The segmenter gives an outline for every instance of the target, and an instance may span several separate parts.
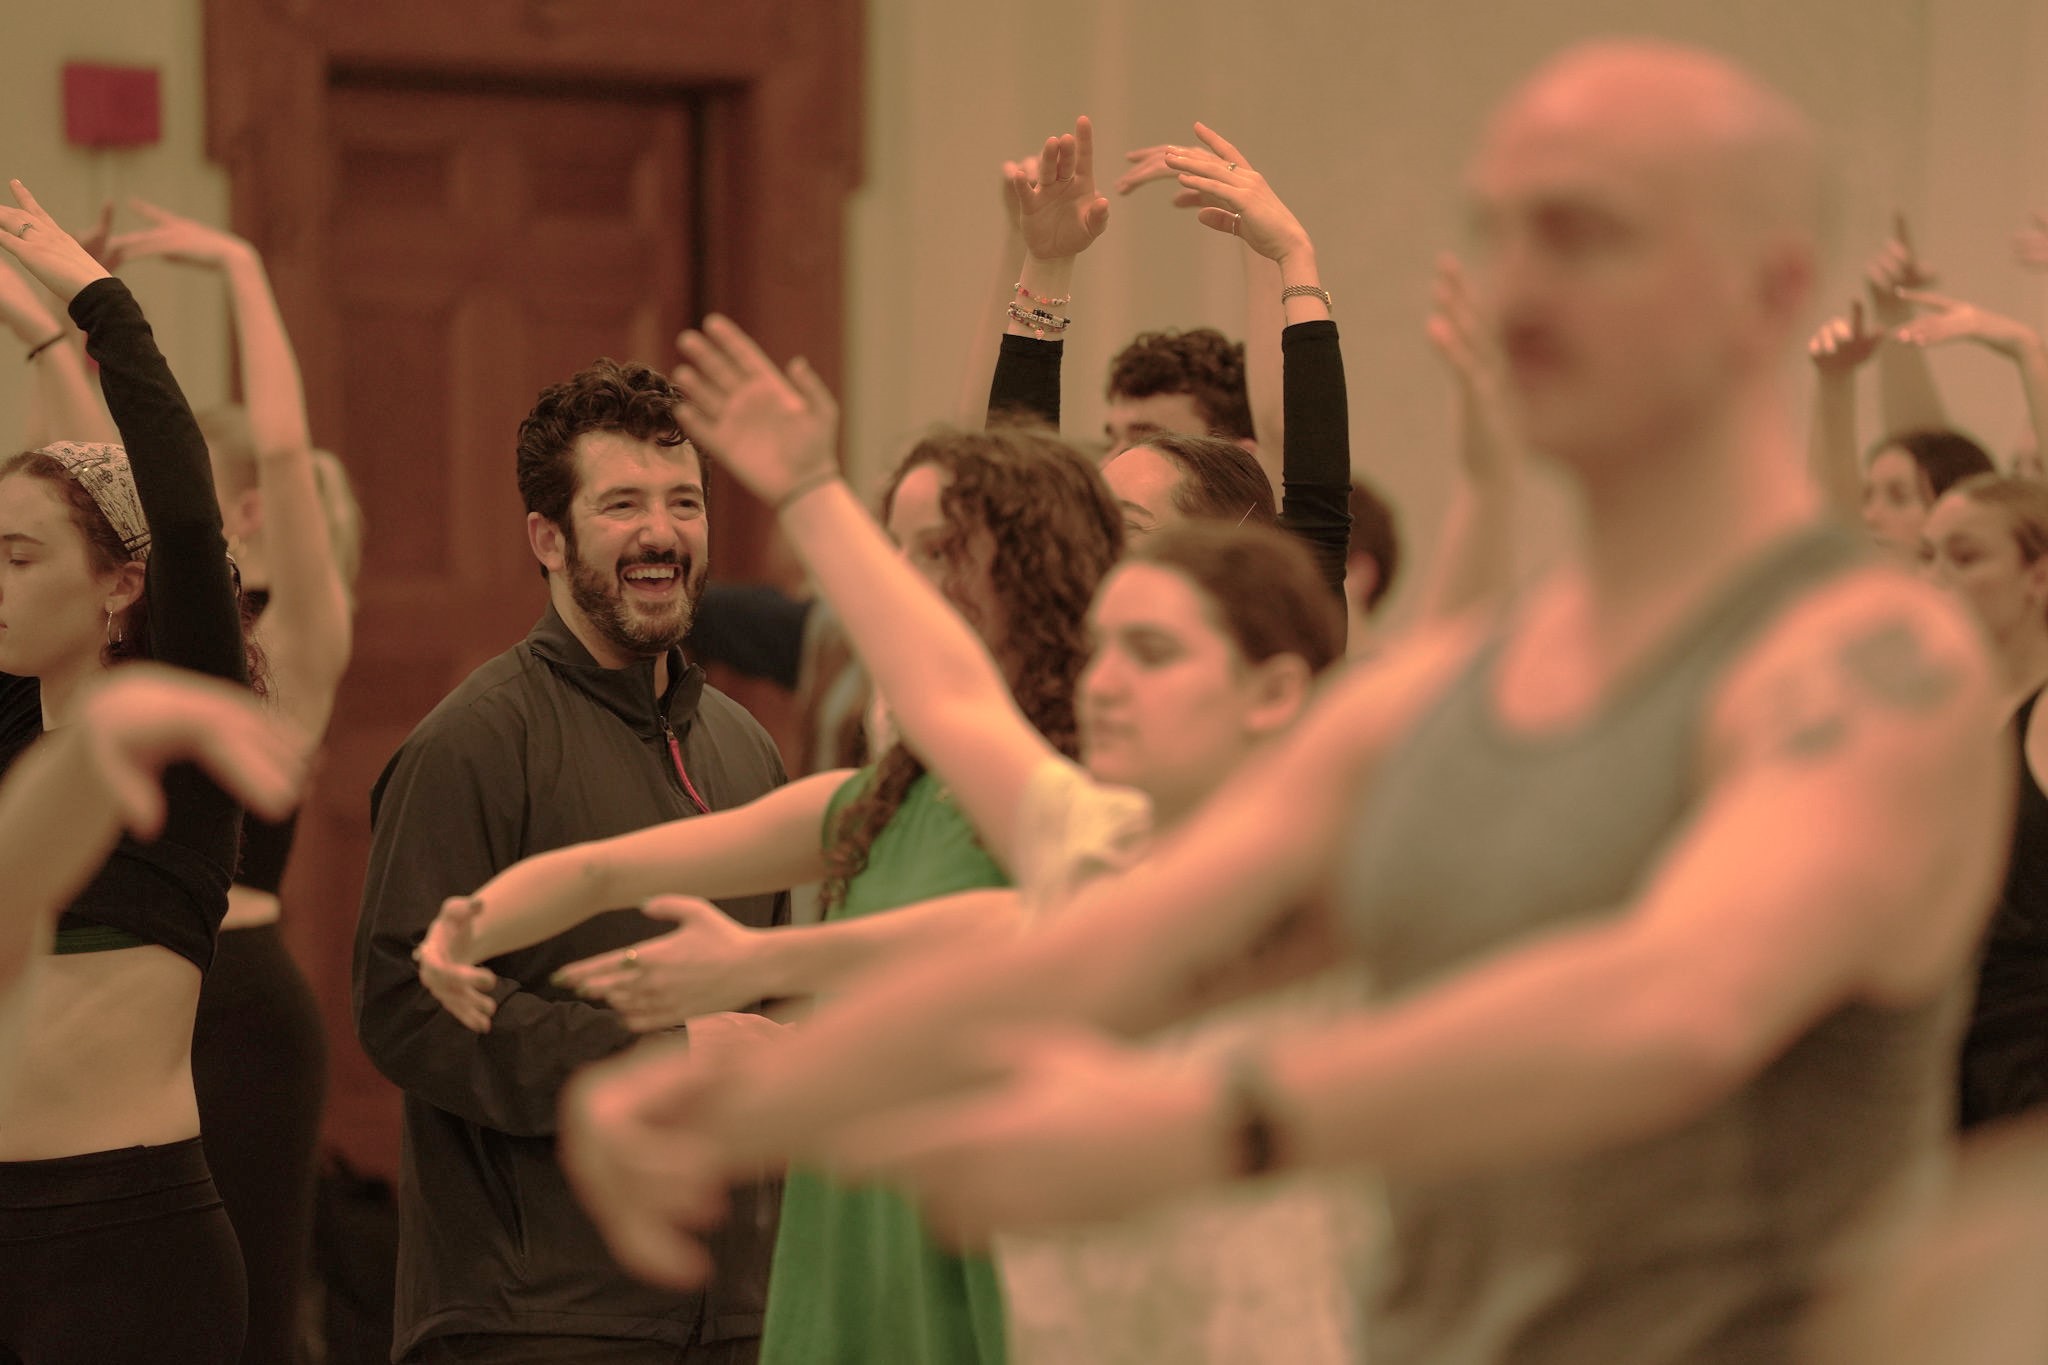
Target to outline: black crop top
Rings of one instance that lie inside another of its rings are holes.
[[[245,683],[244,645],[205,442],[132,294],[116,279],[89,284],[71,303],[69,312],[86,334],[88,354],[99,364],[104,397],[126,447],[152,540],[146,575],[150,654],[157,661]],[[124,835],[101,869],[58,920],[59,952],[142,943],[164,946],[204,970],[210,963],[239,843],[241,814],[231,798],[189,763],[165,773],[166,817],[161,836],[146,846]],[[40,687],[35,679],[0,675],[0,772],[6,771],[41,734]]]

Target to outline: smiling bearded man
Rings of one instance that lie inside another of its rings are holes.
[[[545,984],[559,966],[654,937],[664,926],[626,908],[493,963],[500,976],[493,1028],[481,1036],[465,1029],[420,985],[410,953],[443,903],[532,854],[749,802],[785,780],[781,761],[763,729],[680,653],[709,564],[703,462],[676,422],[677,390],[656,370],[602,360],[544,393],[518,433],[517,465],[530,545],[548,584],[549,608],[524,642],[482,666],[421,722],[372,790],[374,837],[354,961],[356,1027],[370,1058],[405,1091],[405,1145],[399,1185],[400,1254],[394,1359],[736,1363],[753,1359],[775,1231],[776,1191],[746,1192],[718,1249],[719,1282],[702,1294],[680,1294],[639,1284],[617,1267],[567,1189],[553,1153],[558,1092],[576,1067],[627,1048],[635,1037],[612,1011]],[[733,918],[758,928],[787,920],[786,894],[722,902]],[[690,1021],[691,1048],[716,1054],[741,1032],[730,1015]]]

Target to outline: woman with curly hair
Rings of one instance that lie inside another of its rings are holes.
[[[878,913],[956,893],[1004,887],[1007,879],[950,793],[899,743],[868,768],[807,777],[741,808],[548,853],[515,865],[466,898],[449,902],[421,946],[422,975],[460,1019],[482,1032],[490,1027],[489,971],[472,965],[547,938],[592,915],[678,890],[713,897],[773,890],[824,878],[827,915],[834,922],[877,916],[876,928],[892,937],[946,937],[917,916],[899,930]],[[1073,693],[1088,653],[1085,618],[1089,602],[1121,549],[1121,514],[1089,460],[1052,434],[1014,428],[975,432],[941,430],[920,441],[897,467],[883,499],[883,519],[908,562],[969,620],[1001,666],[1016,706],[1045,741],[1068,756],[1077,750]],[[1004,1324],[996,1278],[985,1258],[950,1256],[930,1240],[913,1208],[884,1190],[844,1188],[816,1174],[795,1172],[786,1187],[763,1344],[763,1361],[975,1362],[1002,1359]],[[564,971],[592,994],[601,993],[603,975],[656,978],[669,958],[682,956],[687,927],[660,939]],[[686,1023],[652,990],[623,1015],[634,1029],[651,1032]]]

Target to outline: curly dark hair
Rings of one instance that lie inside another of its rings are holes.
[[[538,513],[563,529],[573,551],[573,525],[568,511],[580,483],[573,447],[578,437],[592,431],[613,432],[671,447],[688,443],[675,410],[682,392],[664,375],[648,366],[600,358],[567,380],[542,391],[533,409],[519,426],[516,447],[517,482],[527,512]]]
[[[902,481],[915,469],[932,465],[948,477],[940,499],[949,531],[942,555],[950,567],[944,594],[973,621],[964,574],[971,540],[984,533],[990,538],[989,588],[1002,620],[973,622],[996,654],[1022,713],[1062,754],[1079,753],[1072,693],[1090,652],[1085,618],[1097,587],[1122,550],[1122,517],[1092,460],[1047,430],[1010,426],[983,430],[938,429],[919,441],[893,472],[883,502],[885,518]],[[843,902],[849,882],[865,868],[870,849],[925,769],[900,742],[883,755],[866,790],[844,808],[833,831],[823,898],[827,908]]]
[[[1245,346],[1210,328],[1141,333],[1112,360],[1107,388],[1108,397],[1144,398],[1155,394],[1190,394],[1208,427],[1208,434],[1232,440],[1250,439],[1254,434],[1246,377]]]
[[[88,565],[96,573],[111,573],[132,560],[121,536],[85,486],[72,476],[65,463],[41,451],[21,452],[0,465],[0,480],[17,475],[36,478],[51,486],[65,504],[73,524],[85,541]],[[110,624],[109,641],[102,649],[102,662],[109,666],[152,659],[148,593],[144,592]],[[255,609],[246,595],[240,594],[237,575],[238,607],[248,684],[259,697],[269,695],[267,662],[254,634]],[[114,623],[119,625],[119,642],[112,640]]]

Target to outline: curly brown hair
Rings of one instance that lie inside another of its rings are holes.
[[[590,431],[613,432],[669,448],[688,444],[675,410],[683,395],[668,377],[645,365],[600,358],[563,382],[544,389],[518,430],[516,446],[516,479],[527,512],[539,514],[563,530],[572,560],[575,542],[570,506],[578,490],[580,474],[574,452],[576,439]]]
[[[1207,434],[1231,440],[1250,439],[1254,434],[1246,376],[1245,347],[1212,328],[1141,333],[1112,360],[1107,388],[1108,397],[1144,398],[1158,394],[1189,394],[1208,426]]]
[[[1011,426],[980,430],[938,429],[919,441],[893,472],[882,502],[885,519],[903,480],[915,469],[931,465],[948,477],[939,499],[949,530],[941,554],[950,567],[942,591],[973,621],[966,572],[971,540],[984,532],[993,543],[987,583],[1001,620],[973,622],[992,646],[1022,713],[1062,754],[1078,754],[1078,731],[1073,702],[1074,687],[1090,653],[1086,620],[1093,593],[1122,550],[1122,516],[1092,460],[1048,430]],[[841,811],[832,835],[823,900],[828,909],[843,902],[850,881],[866,867],[870,849],[926,769],[900,742],[883,755],[867,788]]]

